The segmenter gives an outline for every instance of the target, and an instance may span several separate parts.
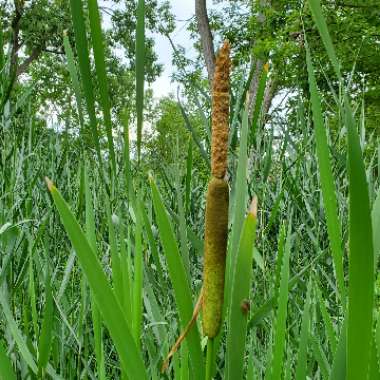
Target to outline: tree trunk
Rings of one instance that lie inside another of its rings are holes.
[[[264,62],[260,59],[255,59],[257,60],[251,63],[256,66],[255,67],[255,68],[250,85],[248,93],[248,103],[249,119],[251,120],[252,118],[256,102],[258,87],[259,87],[260,77],[263,70]]]
[[[248,106],[249,114],[249,118],[251,121],[254,112],[259,84],[260,80],[264,67],[265,62],[263,59],[255,58],[252,53],[252,62],[256,65],[255,70],[249,89],[249,101]],[[277,86],[276,87],[276,82],[273,78],[269,78],[266,84],[262,108],[264,120],[266,120],[266,115],[269,111],[274,97]],[[259,12],[257,15],[257,20],[260,24],[264,24],[266,22],[266,18],[264,12]],[[271,0],[260,0],[260,7],[265,8],[271,7]],[[252,48],[255,44],[255,41],[252,41]]]
[[[275,78],[274,79],[273,77],[268,80],[264,95],[263,106],[263,108],[264,122],[267,118],[267,116],[270,110],[274,96],[276,95],[277,85],[278,84]]]
[[[8,82],[2,97],[0,105],[0,114],[2,114],[4,108],[10,97],[15,83],[17,78],[18,60],[18,54],[20,47],[19,37],[20,31],[20,23],[23,12],[23,1],[14,0],[15,14],[12,21],[11,25],[12,31],[12,46],[10,56],[10,67],[9,71]]]
[[[215,56],[213,39],[209,23],[209,19],[207,13],[206,0],[195,0],[195,13],[197,21],[198,29],[200,36],[201,40],[201,44],[206,65],[207,69],[210,87],[211,87],[214,74],[215,66]]]

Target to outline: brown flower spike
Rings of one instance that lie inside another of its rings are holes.
[[[228,131],[229,119],[229,81],[231,61],[230,60],[230,43],[225,41],[216,59],[216,65],[213,83],[212,106],[212,146],[211,159],[212,175],[217,178],[224,178],[227,168]]]

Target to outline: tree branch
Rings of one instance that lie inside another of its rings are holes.
[[[372,4],[358,4],[341,2],[337,1],[339,2],[329,2],[326,4],[331,5],[338,7],[347,8],[353,8],[366,9],[374,7],[374,5]]]
[[[20,48],[19,36],[20,32],[20,21],[23,13],[24,1],[22,0],[14,0],[15,13],[11,23],[12,33],[12,46],[10,56],[10,66],[9,77],[8,82],[2,97],[0,104],[0,114],[2,114],[5,106],[9,99],[14,86],[17,79],[18,57],[18,52]]]
[[[272,77],[271,77],[267,83],[267,85],[264,93],[263,106],[263,113],[264,121],[265,123],[268,119],[268,114],[270,110],[274,96],[276,95],[276,92],[278,87],[278,83],[276,79]]]
[[[206,4],[206,0],[195,0],[195,12],[197,21],[198,29],[201,39],[201,43],[204,57],[207,69],[210,86],[211,86],[214,74],[215,66],[215,56],[213,39],[210,27]]]
[[[23,12],[23,2],[18,1],[14,0],[15,13],[11,23],[12,31],[12,38],[11,61],[11,72],[12,70],[15,74],[17,70],[18,60],[18,52],[20,48],[19,33],[20,35],[20,22]]]
[[[24,60],[17,68],[16,77],[26,72],[31,64],[32,63],[38,58],[43,50],[43,46],[38,46],[34,48],[29,57]]]

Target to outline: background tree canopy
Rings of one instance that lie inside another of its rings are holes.
[[[271,0],[192,0],[193,10],[187,20],[179,20],[173,9],[174,0],[0,0],[0,379],[72,379],[291,380],[380,380],[380,175],[379,123],[380,59],[380,0]],[[166,73],[160,60],[165,53],[172,61],[173,94],[163,87],[157,94],[157,80]],[[187,40],[180,46],[178,33],[186,31]],[[162,52],[163,39],[171,48]]]
[[[198,12],[188,25],[195,47],[199,53],[197,57],[188,58],[185,47],[176,45],[171,36],[175,26],[175,18],[170,9],[170,1],[146,1],[146,25],[148,31],[161,34],[170,39],[173,48],[172,55],[176,69],[172,77],[187,90],[190,102],[194,95],[194,85],[198,97],[207,92],[208,86],[205,76],[204,63],[223,39],[228,38],[232,44],[235,79],[254,71],[249,86],[251,113],[258,88],[258,79],[265,63],[270,63],[270,76],[265,93],[265,101],[267,113],[279,94],[300,94],[307,99],[307,74],[305,64],[304,35],[318,60],[316,76],[319,87],[327,96],[332,85],[336,89],[336,84],[329,82],[332,70],[317,31],[311,19],[310,12],[303,1],[214,1],[218,6],[208,12],[204,1],[194,1],[198,10],[204,8],[203,15]],[[52,0],[10,1],[2,0],[0,4],[3,38],[7,45],[6,53],[11,57],[12,69],[10,73],[8,87],[4,89],[4,99],[17,92],[17,86],[33,84],[35,110],[57,113],[64,120],[76,116],[63,44],[63,35],[66,31],[74,48],[72,27],[69,12],[69,2]],[[379,114],[378,83],[380,54],[379,37],[379,8],[375,0],[351,2],[347,1],[322,1],[323,8],[344,74],[351,77],[350,84],[356,95],[362,97],[368,118],[367,128],[376,130],[376,119]],[[106,30],[106,61],[114,114],[119,116],[124,105],[133,99],[134,85],[133,81],[135,49],[136,6],[135,1],[108,1],[101,2],[100,9]],[[151,83],[162,73],[162,67],[157,61],[153,36],[146,39],[145,70],[147,83]],[[201,48],[208,38],[211,49],[207,51]],[[199,21],[205,16],[205,28],[198,29]],[[201,104],[210,105],[207,99],[200,97]]]

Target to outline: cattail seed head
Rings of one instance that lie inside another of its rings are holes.
[[[205,234],[204,278],[203,308],[203,328],[204,334],[210,338],[215,337],[219,331],[221,323],[224,295],[224,288],[226,252],[228,229],[228,216],[229,190],[227,182],[224,179],[212,178],[208,187],[206,209]]]

